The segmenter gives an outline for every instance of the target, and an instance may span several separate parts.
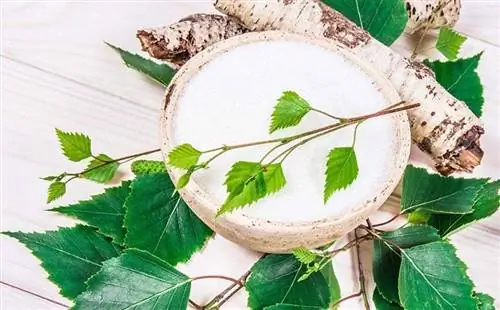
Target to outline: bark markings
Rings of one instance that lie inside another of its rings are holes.
[[[318,0],[270,0],[257,2],[244,0],[216,0],[215,8],[232,17],[224,17],[219,15],[195,14],[171,26],[162,28],[178,32],[178,36],[166,40],[168,33],[163,29],[164,38],[160,38],[162,31],[157,30],[149,31],[149,37],[138,35],[145,50],[156,57],[152,52],[167,54],[170,60],[180,65],[196,53],[218,41],[248,31],[281,30],[330,39],[341,44],[360,57],[370,62],[390,80],[398,91],[402,99],[409,102],[421,104],[421,108],[409,111],[413,139],[420,149],[429,154],[434,160],[439,171],[444,174],[449,174],[455,171],[471,171],[480,163],[483,153],[479,145],[479,138],[484,132],[481,122],[468,108],[463,102],[457,100],[435,81],[433,72],[422,63],[412,61],[397,54],[389,48],[374,39],[365,31],[334,10]],[[192,36],[185,28],[187,24],[199,30]],[[207,26],[213,19],[218,26]],[[459,0],[451,4],[460,6]],[[411,6],[411,12],[416,7]],[[450,0],[436,0],[441,2]],[[161,48],[161,52],[154,50]],[[194,41],[193,37],[200,38]]]

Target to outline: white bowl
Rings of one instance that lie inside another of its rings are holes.
[[[200,151],[226,145],[269,139],[268,125],[273,106],[283,90],[294,90],[310,102],[313,107],[346,117],[351,117],[373,112],[401,100],[392,85],[372,66],[331,41],[272,31],[247,34],[235,37],[212,46],[196,56],[180,69],[167,89],[161,119],[162,150],[165,161],[173,147],[182,143],[190,143]],[[283,190],[252,205],[216,218],[215,213],[225,199],[224,176],[234,162],[239,160],[258,161],[270,146],[264,146],[233,150],[214,161],[209,170],[196,171],[189,184],[179,192],[193,211],[212,229],[226,238],[256,251],[269,252],[287,252],[299,246],[314,248],[328,243],[351,231],[384,203],[399,182],[409,157],[411,140],[408,120],[405,111],[366,121],[359,127],[356,146],[360,174],[352,185],[335,193],[325,206],[323,202],[324,171],[328,152],[333,147],[351,145],[353,128],[345,129],[306,144],[289,156],[283,164],[287,182]],[[275,133],[271,137],[282,137],[329,124],[333,121],[323,115],[310,112],[297,127]],[[169,168],[170,177],[176,182],[184,171]]]

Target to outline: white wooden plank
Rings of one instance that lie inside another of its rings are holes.
[[[0,284],[0,309],[7,310],[59,310],[66,309],[66,307],[57,304],[53,302],[48,301],[41,298],[3,284]]]
[[[72,225],[72,221],[60,216],[44,212],[46,184],[36,177],[78,166],[73,163],[67,163],[59,153],[53,131],[54,125],[66,130],[83,131],[94,137],[94,148],[118,157],[157,146],[157,112],[163,90],[122,66],[118,58],[100,42],[104,39],[131,49],[138,49],[134,36],[135,29],[141,26],[168,23],[195,11],[211,11],[210,2],[144,3],[49,3],[39,4],[33,3],[9,4],[4,7],[5,27],[2,53],[52,73],[44,72],[6,59],[2,66],[2,136],[2,230],[34,230],[53,229],[60,225]],[[500,242],[497,216],[459,234],[453,239],[470,267],[469,271],[479,289],[499,298],[498,268],[494,268],[499,257],[498,246]],[[480,68],[481,76],[485,82],[487,129],[484,146],[487,152],[485,163],[478,171],[478,175],[491,175],[499,172],[498,153],[495,148],[498,132],[498,75],[496,71],[500,57],[496,48],[470,40],[464,52],[469,53],[486,47],[486,52]],[[2,278],[38,293],[62,301],[69,302],[59,297],[55,286],[45,279],[45,273],[27,250],[13,240],[1,237],[6,254],[2,256]],[[256,255],[218,237],[209,244],[203,253],[197,254],[190,265],[181,267],[188,275],[224,274],[236,277],[250,266]],[[497,20],[496,3],[487,2],[487,12],[480,13],[485,4],[469,0],[459,27],[465,23],[469,6],[476,8],[473,35],[466,26],[460,31],[490,41]],[[344,295],[356,292],[357,286],[353,268],[352,253],[345,253],[336,259],[335,264]],[[209,299],[225,284],[201,281],[193,285],[193,298],[201,304]],[[63,203],[85,198],[99,191],[101,186],[86,182],[72,185]],[[246,294],[239,294],[235,300],[227,304],[227,309],[239,309],[245,302]],[[9,305],[26,305],[27,310],[39,305],[27,297],[24,302],[10,298]],[[343,309],[361,308],[358,299],[343,304]],[[368,279],[370,268],[369,257],[365,257]],[[67,76],[74,82],[61,78],[57,75]],[[369,253],[369,244],[363,251]]]
[[[215,12],[212,6],[212,1],[170,1],[160,2],[154,1],[136,2],[132,1],[120,2],[107,1],[87,3],[83,1],[70,2],[56,1],[45,2],[9,3],[4,5],[4,41],[3,54],[14,58],[110,92],[136,102],[152,107],[158,107],[157,95],[161,90],[123,66],[118,56],[102,42],[108,41],[133,51],[139,51],[140,47],[135,35],[137,28],[169,24],[187,15],[197,12]],[[498,45],[498,21],[500,17],[500,4],[496,1],[482,1],[466,0],[458,29],[472,36]]]
[[[93,137],[94,149],[120,156],[150,148],[156,144],[157,112],[93,90],[27,66],[23,66],[6,59],[2,68],[4,73],[2,114],[6,117],[3,125],[5,146],[2,150],[3,163],[2,188],[2,230],[40,231],[71,225],[75,222],[63,216],[46,212],[45,198],[47,183],[37,178],[69,168],[73,171],[81,166],[75,163],[69,163],[60,153],[53,129],[55,125],[66,130],[83,131]],[[13,239],[1,237],[2,246],[5,250],[1,264],[2,279],[27,290],[67,304],[71,302],[59,296],[57,287],[46,279],[47,274],[39,265],[39,261],[23,246]],[[190,263],[179,268],[191,276],[222,274],[237,278],[249,269],[258,255],[219,237],[209,242],[204,251],[195,255]],[[68,185],[68,194],[54,205],[70,203],[101,191],[103,186],[84,181]],[[201,303],[206,302],[229,284],[221,281],[201,280],[193,284],[193,299]],[[347,252],[336,261],[339,277],[347,292],[354,290],[349,256]],[[246,293],[240,293],[226,305],[228,309],[239,307],[246,303]],[[20,85],[29,85],[29,92],[22,91]],[[130,177],[129,173],[123,176]]]

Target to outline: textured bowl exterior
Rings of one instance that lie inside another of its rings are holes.
[[[284,253],[301,246],[309,248],[314,248],[327,244],[351,231],[365,220],[368,216],[381,207],[398,184],[408,161],[410,152],[411,138],[408,118],[406,112],[401,112],[390,115],[398,124],[393,140],[394,148],[397,152],[396,159],[391,170],[387,171],[386,182],[380,185],[372,198],[346,212],[340,216],[333,216],[313,221],[296,221],[290,222],[265,220],[248,216],[244,212],[236,214],[232,213],[216,218],[215,214],[219,206],[212,203],[208,193],[202,191],[198,185],[192,181],[184,188],[180,190],[180,194],[196,215],[217,233],[234,242],[256,251],[271,253]],[[190,80],[202,67],[213,59],[237,46],[257,42],[276,40],[288,40],[305,42],[316,45],[341,54],[364,71],[375,81],[388,102],[393,103],[399,102],[400,98],[392,84],[375,69],[340,46],[331,41],[276,31],[250,33],[238,36],[218,43],[208,48],[191,59],[179,70],[166,91],[164,104],[161,113],[160,127],[163,158],[166,163],[168,153],[176,145],[172,145],[173,130],[170,121],[175,114],[177,102],[185,86]],[[182,173],[178,170],[167,169],[174,182],[178,180]]]

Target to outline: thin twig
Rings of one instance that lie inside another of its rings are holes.
[[[392,222],[398,218],[401,214],[398,214],[394,216],[388,220],[384,222],[380,223],[374,224],[370,227],[368,228],[383,226],[388,224]]]
[[[332,305],[331,308],[335,308],[337,306],[341,303],[349,299],[350,299],[361,296],[361,290],[360,292],[347,296],[339,300]]]
[[[324,111],[318,109],[312,108],[310,108],[310,110],[324,115],[329,117],[340,121],[344,121],[347,120],[346,118],[338,117],[330,114]]]
[[[420,104],[416,103],[397,108],[391,108],[391,106],[380,111],[356,117],[343,119],[344,121],[337,123],[332,124],[319,128],[291,136],[267,140],[251,142],[247,143],[232,145],[224,145],[220,147],[215,148],[203,151],[201,153],[208,153],[222,150],[227,151],[235,149],[248,147],[281,142],[288,142],[329,130],[335,128],[339,127],[345,123],[352,125],[364,120],[372,118],[415,108],[420,106]],[[395,105],[396,106],[400,105],[405,102],[400,102]]]
[[[244,283],[246,279],[251,272],[249,269],[245,274],[244,274],[238,279],[238,283],[233,283],[222,291],[211,300],[205,305],[204,304],[203,309],[209,309],[216,304],[220,302],[218,301],[224,300],[224,296],[230,292],[233,288],[238,287],[236,290],[237,291],[243,287],[244,287]]]
[[[151,150],[135,154],[130,155],[109,161],[104,162],[101,164],[85,170],[79,173],[65,173],[65,175],[70,176],[72,177],[65,181],[65,183],[67,183],[76,178],[78,178],[82,176],[87,173],[100,168],[109,164],[136,158],[142,156],[148,155],[154,153],[158,152],[162,149],[157,149]]]
[[[367,240],[371,240],[372,238],[373,237],[369,234],[366,234],[349,242],[342,247],[340,248],[327,253],[328,256],[333,257],[337,255],[339,253],[348,250],[357,245]]]
[[[360,249],[360,245],[358,242],[356,245],[356,252],[358,264],[359,279],[360,287],[360,291],[362,295],[364,303],[365,308],[366,310],[370,310],[370,307],[366,290],[365,281],[364,271],[363,266],[361,259]],[[358,239],[357,229],[355,229],[354,232],[355,238]]]
[[[225,280],[230,281],[236,284],[236,285],[241,284],[241,281],[233,278],[221,275],[204,275],[206,276],[202,276],[191,278],[191,282],[193,281],[205,279],[221,279]]]
[[[238,286],[235,290],[231,291],[228,295],[219,302],[217,306],[219,307],[221,306],[229,300],[245,286],[242,285],[240,286]]]
[[[198,310],[201,310],[204,309],[195,302],[193,300],[189,299],[189,304],[194,307],[194,308]]]
[[[420,47],[425,37],[430,29],[431,24],[429,19],[429,22],[424,29],[421,35],[417,44],[412,52],[410,59],[414,61],[416,57]],[[438,5],[433,9],[429,18],[430,19],[434,16],[432,15],[436,15],[438,11],[452,2],[454,0],[449,0],[448,2],[442,3]]]
[[[366,223],[367,221],[367,225],[371,230],[373,226],[369,218],[367,218]]]

